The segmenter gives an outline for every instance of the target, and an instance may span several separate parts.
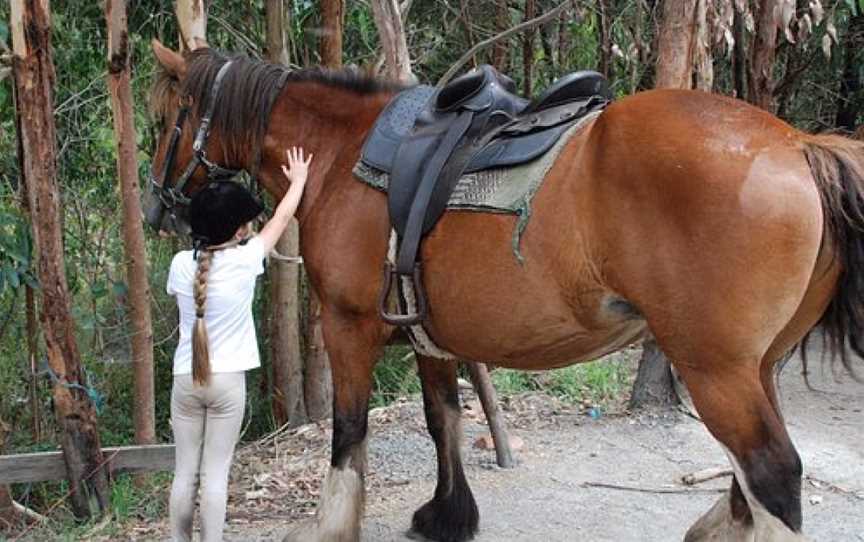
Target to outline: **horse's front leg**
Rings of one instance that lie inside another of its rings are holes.
[[[358,320],[329,315],[325,307],[321,317],[325,341],[331,364],[333,384],[333,426],[331,464],[323,482],[315,521],[291,532],[283,541],[288,542],[359,542],[364,500],[364,484],[367,456],[366,446],[368,401],[371,393],[373,368],[381,353],[385,339],[382,324],[376,319]]]
[[[429,358],[417,356],[423,391],[424,406],[428,430],[435,443],[438,461],[438,480],[433,498],[417,510],[413,516],[411,531],[431,540],[442,542],[461,542],[472,539],[478,528],[479,512],[463,471],[461,452],[461,417],[457,381],[457,362]]]

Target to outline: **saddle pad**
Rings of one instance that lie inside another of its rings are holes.
[[[568,128],[548,152],[533,160],[516,166],[494,168],[464,174],[459,180],[447,204],[447,209],[461,211],[512,214],[519,216],[513,239],[513,251],[520,262],[523,261],[519,248],[521,237],[530,217],[530,204],[549,170],[570,138],[603,112],[595,111],[582,118]],[[389,185],[389,174],[366,163],[361,158],[355,165],[353,172],[357,179],[374,188],[386,193]]]

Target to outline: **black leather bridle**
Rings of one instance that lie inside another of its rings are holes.
[[[209,101],[205,114],[202,118],[192,145],[193,155],[189,162],[177,180],[173,184],[170,175],[184,124],[189,113],[190,103],[185,103],[180,107],[175,125],[169,143],[161,174],[158,178],[151,173],[151,188],[162,204],[164,209],[174,216],[173,210],[178,206],[188,206],[191,200],[184,190],[189,180],[200,166],[206,170],[208,181],[232,178],[239,174],[243,170],[236,170],[225,168],[209,160],[206,155],[206,143],[210,133],[209,128],[215,109],[215,104],[224,78],[233,61],[227,61],[218,71],[209,96]]]

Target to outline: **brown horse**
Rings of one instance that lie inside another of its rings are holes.
[[[861,354],[864,235],[864,144],[839,137],[808,135],[743,102],[702,92],[652,91],[619,100],[567,142],[532,203],[532,217],[522,239],[523,264],[511,253],[512,216],[448,211],[424,243],[425,278],[431,310],[426,327],[437,344],[460,357],[520,369],[547,369],[598,358],[651,332],[685,380],[702,420],[729,456],[735,475],[730,492],[688,531],[685,540],[802,540],[801,463],[779,411],[774,379],[781,359],[821,320],[833,351],[851,372],[847,348]],[[280,171],[284,148],[300,144],[315,154],[311,177],[299,213],[302,253],[312,286],[321,298],[323,331],[332,367],[334,391],[332,457],[315,523],[288,536],[289,540],[346,541],[359,540],[366,462],[367,410],[374,366],[394,330],[380,320],[376,308],[390,229],[385,195],[351,178],[365,135],[397,88],[345,72],[295,71],[238,57],[221,75],[221,90],[214,100],[204,168],[193,162],[193,135],[208,107],[217,75],[228,58],[204,48],[184,57],[154,42],[154,51],[163,70],[154,90],[153,108],[164,125],[152,165],[172,185],[189,162],[185,194],[196,192],[214,167],[257,170],[262,185],[277,198],[287,189]],[[438,483],[433,498],[414,513],[411,530],[435,541],[469,540],[478,529],[478,511],[462,469],[456,363],[419,357],[427,425],[438,451]],[[151,222],[159,226],[165,198],[150,197]]]

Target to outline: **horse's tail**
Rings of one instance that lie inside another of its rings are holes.
[[[807,137],[804,151],[821,196],[825,225],[823,236],[823,249],[833,250],[836,260],[842,267],[834,295],[820,322],[824,332],[827,349],[833,359],[839,358],[849,373],[858,380],[848,355],[849,348],[859,356],[864,357],[864,143],[836,135],[816,135]]]

